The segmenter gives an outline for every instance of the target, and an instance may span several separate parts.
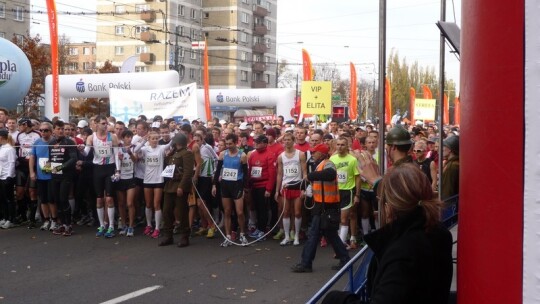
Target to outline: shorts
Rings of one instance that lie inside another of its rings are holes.
[[[112,197],[113,193],[113,183],[111,177],[115,174],[116,166],[115,164],[99,165],[93,164],[93,173],[94,185],[97,198]]]
[[[284,198],[288,200],[292,200],[300,197],[301,195],[301,190],[293,189],[289,189],[285,188],[283,189],[282,189],[281,193]]]
[[[340,204],[341,210],[345,210],[349,209],[354,206],[354,202],[355,188],[347,190],[339,190],[340,198]]]
[[[132,179],[120,179],[115,185],[116,190],[119,191],[126,191],[130,189],[132,189],[136,187],[136,182],[134,178],[130,178]]]
[[[222,198],[229,198],[235,200],[242,198],[244,189],[243,188],[243,181],[241,180],[239,181],[221,181],[221,194]]]
[[[20,170],[16,170],[16,186],[19,187],[24,187],[33,188],[33,189],[37,188],[37,184],[36,181],[32,181],[29,177],[29,173],[28,171]]]
[[[200,197],[208,208],[217,208],[215,201],[212,197],[211,193],[212,187],[212,177],[199,177],[198,179],[197,186],[197,190]]]
[[[38,180],[40,179],[36,180],[37,186],[37,193],[39,200],[42,204],[46,204],[53,203],[52,198],[50,187],[50,180]]]
[[[134,179],[136,187],[143,187],[144,183],[144,180],[141,178],[139,178],[135,177]]]
[[[159,188],[163,189],[164,187],[164,183],[158,183],[154,184],[144,183],[143,186],[144,188],[151,189],[159,189]]]
[[[374,191],[371,191],[361,190],[361,199],[368,202],[372,207],[374,211],[378,211],[378,202]]]

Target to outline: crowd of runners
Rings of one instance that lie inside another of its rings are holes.
[[[362,156],[369,155],[377,164],[386,158],[385,166],[391,166],[399,160],[391,156],[394,144],[406,161],[414,163],[426,174],[435,192],[444,187],[438,186],[438,136],[444,136],[443,162],[458,161],[459,149],[459,128],[450,126],[440,130],[433,124],[418,123],[414,125],[387,126],[387,139],[392,139],[394,129],[405,132],[395,143],[387,143],[385,158],[378,153],[379,136],[385,136],[370,120],[360,123],[336,122],[296,124],[279,116],[275,121],[231,122],[215,119],[209,121],[193,120],[176,121],[158,116],[149,119],[143,115],[125,122],[109,117],[102,116],[66,121],[56,118],[44,121],[27,118],[10,117],[6,110],[0,109],[0,227],[7,230],[18,226],[47,231],[67,237],[77,232],[77,226],[91,226],[96,228],[95,237],[103,238],[126,237],[146,237],[159,239],[159,246],[171,245],[175,234],[179,239],[178,247],[185,247],[195,238],[223,238],[222,247],[274,240],[283,246],[298,246],[306,240],[313,210],[322,189],[322,199],[328,198],[327,203],[339,202],[339,223],[336,233],[345,250],[357,249],[363,245],[363,235],[378,228],[377,201],[372,184],[362,176]],[[338,192],[325,193],[325,184],[320,190],[308,175],[318,170],[317,166],[326,158],[335,166]],[[448,179],[447,192],[447,196],[457,193],[457,183]],[[324,247],[331,241],[323,236],[316,245]]]

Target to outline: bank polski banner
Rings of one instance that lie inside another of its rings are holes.
[[[205,117],[204,110],[204,101],[197,98],[196,82],[183,86],[162,89],[146,90],[135,90],[109,89],[110,107],[110,111],[111,115],[122,121],[129,121],[130,118],[135,118],[142,114],[148,117],[153,117],[160,114],[163,118],[170,118],[181,115],[191,120]]]

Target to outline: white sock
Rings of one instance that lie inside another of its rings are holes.
[[[356,241],[356,237],[353,235],[351,235],[350,240],[351,242],[355,241],[354,242]]]
[[[160,210],[156,210],[155,213],[155,225],[156,223],[155,229],[159,230],[160,228],[161,221],[162,217],[162,211]]]
[[[362,231],[364,236],[370,232],[370,227],[369,218],[362,218],[361,221]]]
[[[104,218],[104,209],[103,207],[99,207],[96,209],[97,213],[99,222],[101,227],[105,227]]]
[[[302,218],[296,218],[295,216],[295,237],[297,238],[299,237],[299,233],[301,228]]]
[[[379,218],[377,216],[374,221],[375,223],[375,228],[378,229],[380,228]]]
[[[150,208],[145,208],[145,214],[146,218],[147,226],[151,226],[152,214],[152,209]]]
[[[290,222],[291,224],[290,218],[284,218],[282,219],[283,223],[283,226],[285,234],[285,239],[289,239],[290,227]]]
[[[75,199],[68,199],[69,204],[71,209],[71,214],[73,214],[75,210]]]
[[[114,229],[114,222],[115,208],[113,207],[108,207],[107,210],[107,212],[109,220],[109,227],[113,227]]]
[[[256,226],[257,223],[256,212],[255,210],[250,210],[249,213],[249,226]]]
[[[347,226],[341,226],[340,229],[339,235],[341,240],[342,240],[343,243],[345,243],[347,239],[347,236],[349,227]]]

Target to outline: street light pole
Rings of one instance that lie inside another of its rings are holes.
[[[379,166],[381,175],[384,175],[385,163],[384,147],[385,129],[385,83],[386,61],[386,0],[379,0],[379,90],[378,94],[379,100],[379,133],[380,131],[378,150],[380,156],[379,160],[380,160]],[[381,220],[380,215],[378,220]]]

